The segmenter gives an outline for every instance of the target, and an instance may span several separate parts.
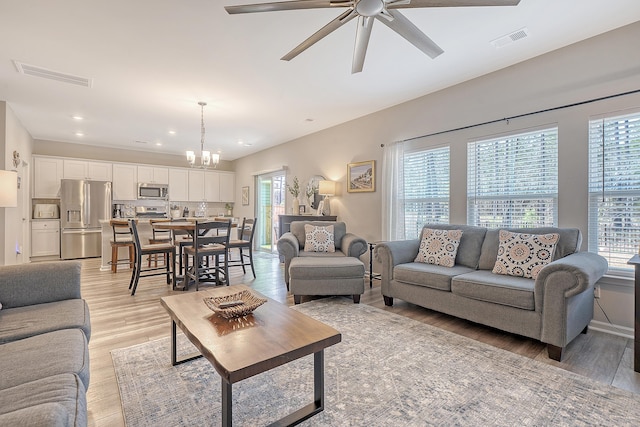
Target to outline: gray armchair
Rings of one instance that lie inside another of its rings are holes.
[[[288,288],[290,279],[289,274],[289,267],[293,258],[300,257],[353,257],[358,258],[366,252],[368,247],[367,243],[364,239],[346,231],[346,225],[344,222],[322,221],[293,221],[290,226],[291,231],[283,234],[277,242],[277,246],[280,257],[284,259],[285,275],[285,281]],[[335,252],[304,252],[305,236],[304,224],[309,224],[317,226],[323,226],[334,225],[334,230]]]

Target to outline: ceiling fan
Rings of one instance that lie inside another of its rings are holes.
[[[358,18],[354,51],[352,65],[352,73],[357,73],[362,71],[367,48],[374,20],[376,19],[383,23],[403,37],[433,59],[443,53],[442,49],[396,9],[436,7],[512,6],[518,5],[521,0],[291,0],[287,1],[231,6],[225,6],[226,11],[231,14],[306,9],[331,8],[348,8],[343,13],[316,32],[280,59],[289,61],[320,40],[354,18]]]

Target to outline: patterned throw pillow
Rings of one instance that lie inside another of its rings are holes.
[[[305,239],[304,252],[335,252],[334,233],[334,225],[324,226],[314,226],[309,224],[305,224]]]
[[[534,234],[526,234],[516,233],[504,230],[499,230],[499,246],[497,259],[492,272],[498,274],[508,275],[536,279],[541,269],[553,260],[553,255],[559,238],[559,234],[553,233],[538,235]]]
[[[455,259],[462,234],[462,230],[448,230],[424,229],[417,257],[415,258],[415,262],[432,264],[449,267],[455,266]]]

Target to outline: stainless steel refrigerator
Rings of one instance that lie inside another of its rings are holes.
[[[68,259],[96,257],[101,256],[102,237],[100,220],[111,220],[111,205],[112,201],[111,182],[82,180],[62,179],[60,197],[61,219],[61,259]]]

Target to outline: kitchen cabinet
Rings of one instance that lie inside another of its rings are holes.
[[[220,174],[217,172],[207,171],[205,174],[205,199],[209,202],[216,202],[220,200]]]
[[[220,176],[220,191],[219,202],[235,202],[235,174],[232,172],[219,172]]]
[[[100,162],[70,159],[65,159],[63,165],[64,170],[63,175],[65,179],[83,179],[101,181],[112,181],[112,164],[108,162]]]
[[[144,166],[138,166],[137,169],[138,182],[143,183],[169,184],[169,168],[164,167]]]
[[[189,179],[188,170],[186,169],[169,168],[169,200],[177,202],[184,202],[189,200]]]
[[[31,257],[50,256],[60,257],[60,220],[39,220],[31,223]]]
[[[63,176],[63,159],[57,158],[39,157],[33,156],[34,164],[34,174],[33,197],[36,198],[59,198],[60,182]]]
[[[126,164],[121,164],[115,163],[113,167],[112,196],[113,200],[123,201],[136,200],[137,198],[137,184],[138,180],[137,177],[138,169],[136,165]]]
[[[205,198],[205,170],[188,170],[188,200],[194,202],[202,202]]]

